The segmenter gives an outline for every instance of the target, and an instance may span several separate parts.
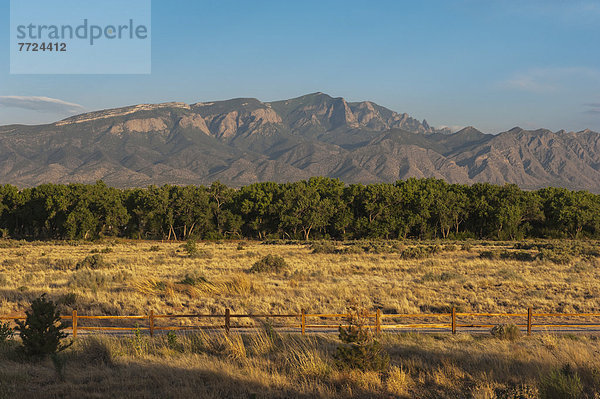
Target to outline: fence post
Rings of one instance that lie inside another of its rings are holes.
[[[153,337],[154,335],[154,312],[155,311],[151,310],[149,316],[149,327],[150,337]]]
[[[305,334],[306,318],[306,313],[305,309],[302,309],[301,312],[301,333],[304,337]]]
[[[77,336],[77,310],[74,309],[72,312],[72,332],[73,338],[76,338]]]
[[[228,307],[225,311],[225,330],[226,334],[229,334],[230,330],[230,310]]]
[[[528,308],[527,325],[527,335],[530,336],[531,336],[532,330],[532,307],[530,307]]]
[[[377,309],[376,312],[376,334],[379,336],[381,333],[381,313],[380,309]]]
[[[452,324],[451,322],[452,328],[452,334],[456,334],[456,308],[454,307],[453,306],[451,315],[452,319]]]

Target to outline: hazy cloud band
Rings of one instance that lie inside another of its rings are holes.
[[[0,96],[0,107],[18,108],[42,112],[75,113],[85,111],[85,108],[79,104],[71,103],[57,99],[47,97],[29,96]]]

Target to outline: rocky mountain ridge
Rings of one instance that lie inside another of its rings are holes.
[[[235,187],[259,181],[292,181],[318,175],[339,178],[348,183],[390,182],[411,177],[436,177],[455,183],[491,182],[497,184],[514,183],[526,189],[555,186],[600,192],[600,134],[589,130],[578,132],[514,129],[495,135],[485,134],[470,126],[452,134],[448,129],[438,130],[404,113],[395,112],[369,101],[351,102],[321,93],[314,93],[289,100],[265,102],[250,98],[190,104],[180,103],[144,104],[83,114],[48,125],[31,126],[13,125],[0,127],[0,181],[24,187],[48,182],[63,183],[77,182],[88,183],[101,179],[114,186],[123,187],[145,186],[151,184],[207,184],[217,180]]]

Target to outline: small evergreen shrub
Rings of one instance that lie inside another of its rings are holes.
[[[254,263],[250,270],[251,273],[273,272],[275,273],[280,272],[289,267],[283,257],[275,255],[269,254],[258,261]]]
[[[197,246],[197,244],[195,240],[188,240],[185,245],[184,248],[188,256],[192,258],[197,256],[199,254],[199,250]]]
[[[576,399],[580,398],[583,392],[583,385],[578,374],[568,364],[560,369],[553,370],[541,378],[539,390],[541,399]]]
[[[166,343],[168,348],[175,351],[182,352],[184,351],[184,346],[180,343],[178,342],[178,338],[176,334],[172,332],[169,332],[166,337]]]
[[[60,315],[53,301],[47,299],[46,294],[42,296],[34,300],[31,305],[31,310],[26,311],[26,321],[17,321],[16,331],[19,331],[22,342],[23,351],[28,355],[40,357],[55,354],[69,347],[73,343],[65,344],[61,341],[68,336],[62,331],[67,326],[62,323]]]
[[[339,337],[342,342],[337,348],[334,357],[339,369],[358,369],[362,371],[383,371],[387,369],[389,365],[390,359],[389,355],[378,341],[374,339],[373,334],[371,329],[364,326],[368,319],[365,312],[356,311],[351,314],[348,320],[348,326],[339,326]]]
[[[509,340],[513,341],[521,338],[522,334],[520,330],[516,325],[512,324],[502,324],[494,326],[489,333],[496,338],[500,339]]]

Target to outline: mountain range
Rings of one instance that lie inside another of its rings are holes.
[[[315,93],[288,100],[265,102],[249,98],[191,104],[179,103],[147,104],[81,114],[52,124],[32,126],[12,125],[0,126],[0,182],[25,187],[48,183],[92,183],[100,179],[115,187],[139,187],[154,184],[208,184],[217,180],[234,187],[261,181],[285,182],[320,176],[339,178],[347,183],[391,182],[412,177],[435,177],[454,183],[490,182],[495,184],[514,183],[525,189],[552,186],[600,192],[600,134],[589,130],[577,132],[514,129],[494,135],[483,133],[470,126],[457,132],[431,127],[425,120],[419,121],[405,113],[400,114],[371,102],[350,102],[321,93]]]

